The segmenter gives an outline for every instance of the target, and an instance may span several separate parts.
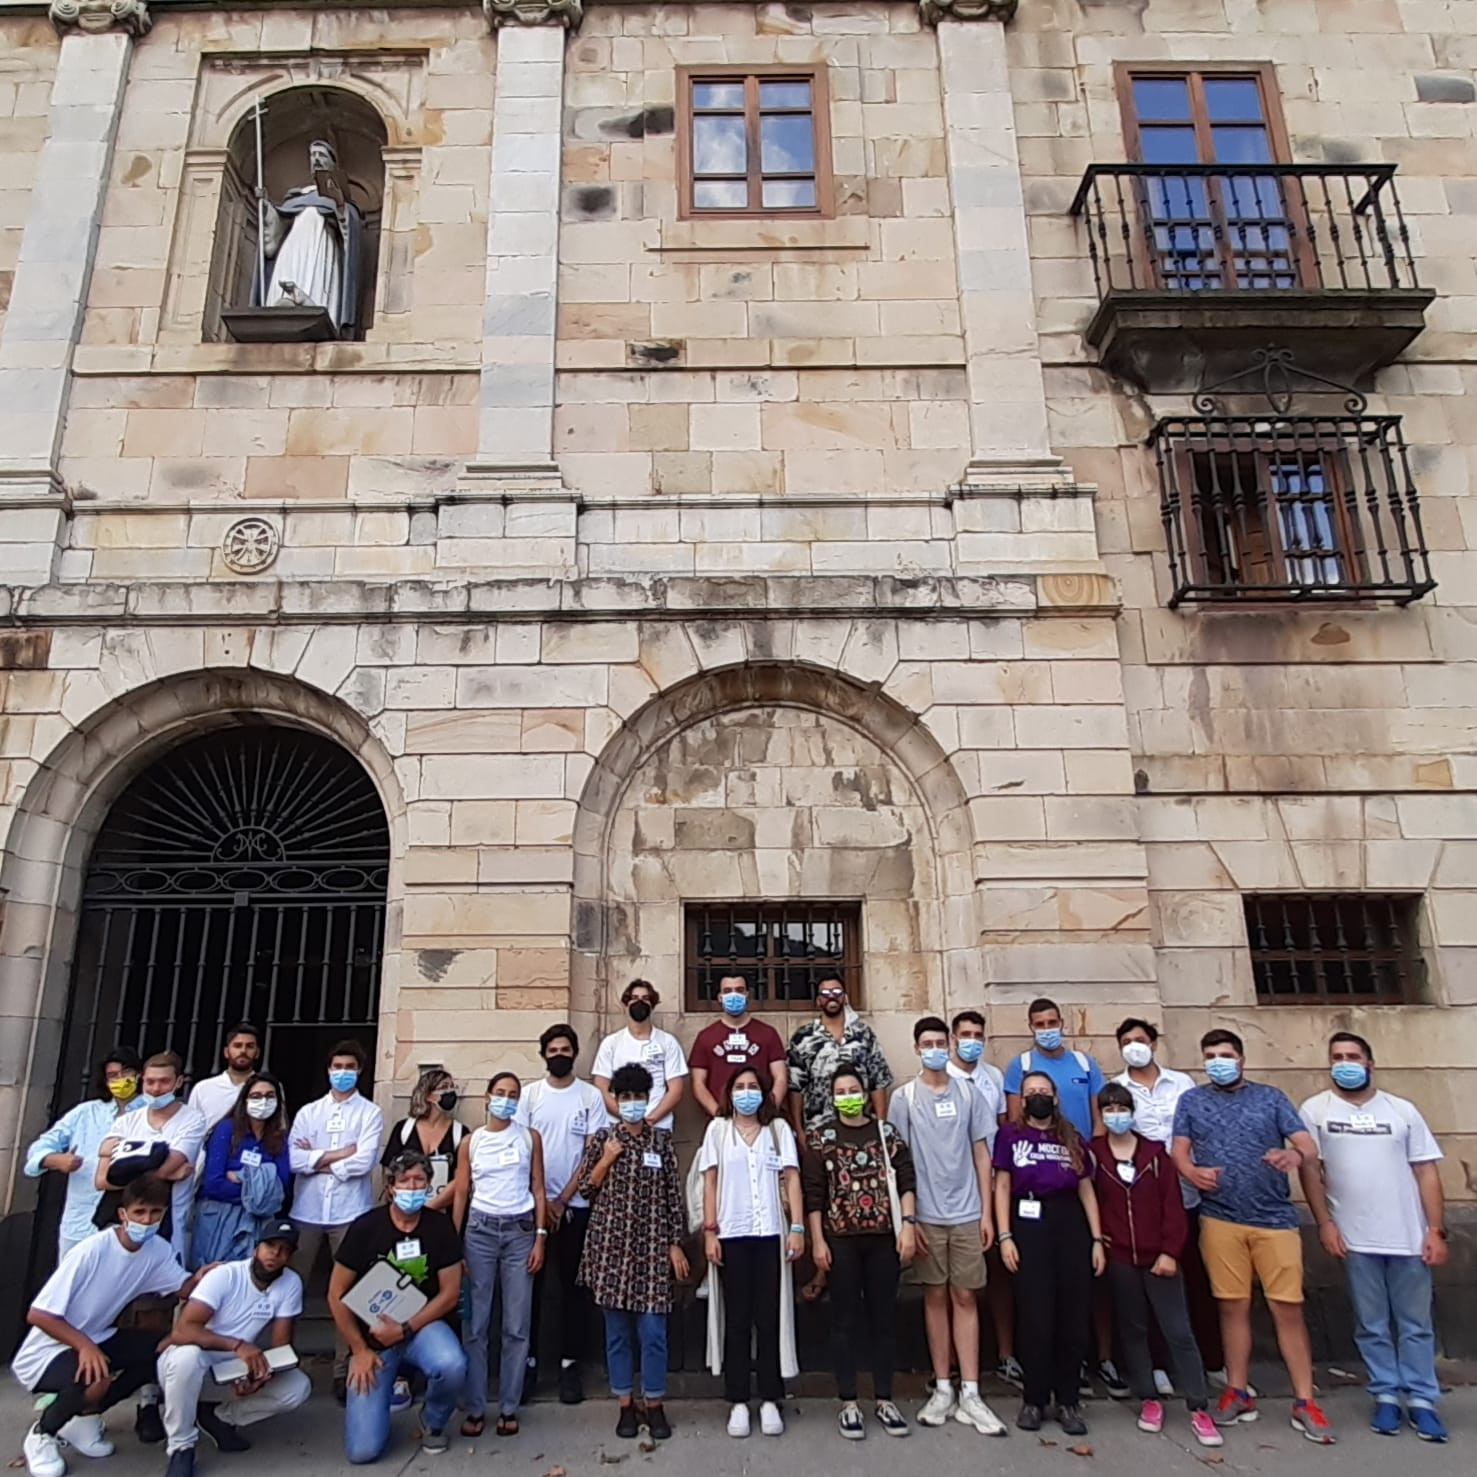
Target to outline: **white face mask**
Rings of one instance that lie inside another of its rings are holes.
[[[1153,1061],[1153,1051],[1151,1046],[1145,1042],[1131,1041],[1124,1044],[1122,1048],[1122,1058],[1129,1068],[1141,1069],[1148,1066]]]
[[[274,1097],[249,1098],[246,1105],[248,1114],[252,1119],[263,1121],[271,1118],[276,1114],[278,1107],[278,1099]]]

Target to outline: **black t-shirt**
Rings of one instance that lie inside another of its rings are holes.
[[[423,1210],[414,1231],[404,1232],[393,1224],[388,1206],[380,1206],[359,1217],[348,1227],[335,1258],[335,1263],[354,1272],[356,1281],[380,1261],[385,1261],[410,1278],[429,1300],[439,1292],[439,1273],[463,1261],[462,1242],[447,1214]],[[408,1243],[416,1243],[416,1252],[403,1256]]]

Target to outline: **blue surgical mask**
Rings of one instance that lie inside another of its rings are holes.
[[[618,1105],[621,1118],[628,1124],[638,1124],[644,1120],[649,1110],[649,1102],[635,1100],[622,1102]]]
[[[156,1236],[160,1230],[160,1223],[141,1223],[130,1221],[124,1221],[124,1226],[126,1234],[131,1242],[137,1246],[142,1246]]]
[[[920,1061],[925,1069],[935,1071],[943,1070],[946,1066],[948,1061],[948,1049],[943,1047],[925,1048],[920,1053]]]
[[[1220,1086],[1228,1086],[1233,1084],[1241,1077],[1241,1065],[1236,1059],[1225,1057],[1205,1058],[1204,1066],[1206,1074],[1213,1083]]]
[[[494,1095],[488,1100],[487,1109],[489,1115],[505,1120],[511,1120],[515,1115],[518,1100],[504,1095]]]
[[[1368,1067],[1361,1063],[1350,1061],[1341,1061],[1331,1065],[1331,1078],[1339,1088],[1349,1091],[1357,1091],[1362,1089],[1368,1084],[1370,1075]]]
[[[430,1197],[430,1192],[426,1189],[395,1190],[393,1197],[396,1207],[406,1214],[414,1214],[420,1212],[426,1205]]]
[[[1045,1051],[1053,1051],[1059,1049],[1063,1043],[1063,1033],[1060,1027],[1037,1030],[1034,1033],[1034,1038],[1038,1047]]]
[[[347,1092],[352,1090],[356,1087],[359,1076],[358,1070],[342,1069],[330,1071],[328,1075],[331,1088],[337,1092]]]
[[[167,1093],[155,1094],[143,1094],[143,1101],[147,1108],[156,1110],[168,1107],[175,1101],[176,1094],[172,1091]]]
[[[763,1101],[763,1093],[757,1088],[737,1089],[733,1095],[733,1105],[736,1111],[745,1115],[753,1115],[758,1113]]]
[[[958,1042],[957,1049],[960,1060],[967,1064],[977,1063],[982,1058],[984,1050],[984,1041],[975,1039],[965,1039]]]
[[[1102,1115],[1105,1127],[1110,1134],[1127,1134],[1132,1130],[1134,1119],[1133,1111],[1123,1110],[1105,1110]]]
[[[748,1005],[748,998],[746,994],[734,992],[724,994],[719,998],[722,1009],[728,1014],[736,1017],[744,1014]]]

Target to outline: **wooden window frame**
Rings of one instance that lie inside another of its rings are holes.
[[[859,1008],[863,999],[863,976],[861,951],[862,903],[854,899],[716,899],[683,901],[682,1010],[691,1013],[712,1013],[716,1001],[701,994],[701,971],[728,962],[717,958],[706,960],[699,953],[699,931],[704,911],[727,909],[740,916],[752,914],[771,922],[787,914],[804,915],[813,912],[835,913],[842,925],[842,951],[836,971],[846,985],[850,1003]],[[756,1012],[762,1014],[803,1015],[816,1013],[814,997],[777,1000],[769,987],[774,969],[788,962],[793,967],[804,967],[802,962],[767,953],[763,960],[732,958],[733,971],[749,978]]]
[[[804,65],[762,64],[758,65],[685,65],[677,67],[677,174],[679,219],[689,220],[764,219],[833,219],[835,207],[827,69],[824,64]],[[744,81],[746,91],[745,106],[747,182],[750,201],[762,201],[763,177],[760,154],[758,88],[761,82],[787,81],[806,82],[811,86],[811,116],[815,164],[816,205],[808,207],[768,207],[753,203],[743,208],[721,209],[695,207],[692,147],[693,119],[692,94],[695,84]]]

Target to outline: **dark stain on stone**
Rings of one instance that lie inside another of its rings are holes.
[[[704,851],[752,851],[755,845],[755,823],[751,817],[720,809],[696,808],[677,812],[674,820],[675,842],[678,849]]]
[[[600,217],[613,215],[615,206],[615,192],[610,186],[594,185],[577,187],[572,194],[576,209],[582,214],[588,217]]]
[[[992,789],[997,791],[1004,790],[1012,790],[1020,787],[1026,782],[1022,779],[1013,779],[993,786]]]
[[[31,631],[9,631],[0,633],[0,670],[39,670],[47,668],[52,635],[50,630],[43,629]]]
[[[1450,103],[1465,104],[1477,101],[1477,88],[1471,79],[1459,75],[1416,75],[1415,80],[1418,101],[1430,103]]]
[[[784,8],[785,15],[798,23],[809,23],[813,18],[813,10],[811,6],[799,4],[786,4]]]
[[[577,901],[574,911],[574,948],[583,951],[596,951],[601,945],[600,908],[596,902],[588,900]]]
[[[1348,141],[1339,139],[1318,139],[1306,141],[1309,152],[1321,152],[1325,162],[1338,165],[1358,164],[1364,161],[1368,150]]]
[[[889,797],[878,793],[874,786],[871,774],[865,769],[837,770],[832,777],[833,792],[840,797],[849,794],[855,795],[863,810],[875,812]]]
[[[1311,638],[1312,644],[1323,646],[1333,646],[1347,644],[1351,639],[1347,630],[1331,623],[1325,622]]]
[[[1141,768],[1134,771],[1134,786],[1136,794],[1146,794],[1150,792],[1151,786],[1150,776],[1146,770]]]
[[[444,978],[449,968],[462,951],[458,949],[422,949],[417,952],[417,967],[424,978],[433,982],[439,982]]]
[[[124,174],[123,181],[127,186],[136,184],[150,174],[153,168],[153,162],[148,155],[136,154],[131,160]]]
[[[602,121],[599,126],[601,132],[609,136],[620,136],[635,139],[673,134],[675,127],[675,114],[672,106],[652,106],[632,115]]]
[[[652,340],[654,341],[627,342],[627,363],[668,364],[680,361],[685,353],[685,340]]]

